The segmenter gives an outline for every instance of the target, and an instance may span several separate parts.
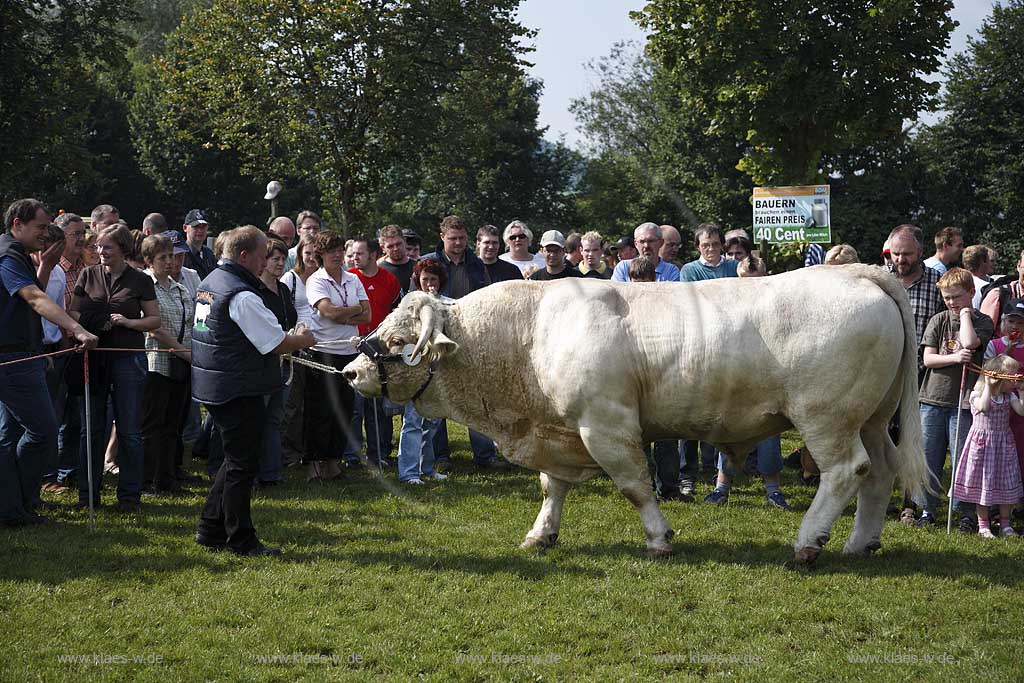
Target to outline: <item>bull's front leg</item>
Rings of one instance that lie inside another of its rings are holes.
[[[573,487],[571,483],[557,478],[542,472],[540,478],[544,500],[540,511],[533,527],[525,538],[520,547],[525,549],[536,548],[543,549],[553,546],[557,541],[564,502],[568,492]]]

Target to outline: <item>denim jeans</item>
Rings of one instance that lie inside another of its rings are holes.
[[[958,462],[973,421],[970,409],[960,409],[960,422],[959,443],[953,446],[956,437],[957,421],[957,408],[947,408],[921,403],[920,410],[925,455],[932,483],[936,489],[942,489],[942,476],[947,450],[955,451],[952,462]],[[932,493],[927,493],[914,501],[926,512],[935,515],[940,504],[940,499]]]
[[[50,395],[46,387],[45,361],[40,359],[0,368],[0,521],[17,520],[33,510],[38,501],[44,466],[55,458],[57,426]],[[27,352],[0,353],[0,363],[27,357]]]
[[[111,397],[118,436],[118,476],[117,497],[119,501],[139,503],[141,494],[144,463],[144,454],[142,436],[142,416],[148,367],[145,353],[112,353],[109,363],[110,386],[92,388],[90,401],[91,417],[93,485],[93,499],[98,502],[103,471],[103,462],[106,442],[102,439],[107,422],[107,397]],[[79,500],[88,500],[89,490],[86,472],[88,456],[85,448],[81,448],[79,462]],[[84,398],[82,404],[82,424],[86,425]]]
[[[485,464],[495,459],[498,455],[493,439],[472,429],[468,429],[468,433],[471,449],[473,453],[473,462],[477,464]],[[446,420],[440,420],[437,428],[434,433],[433,447],[438,459],[451,457],[451,451],[448,439]]]
[[[59,427],[57,444],[58,452],[58,464],[57,481],[63,483],[77,476],[77,467],[79,460],[80,443],[82,435],[81,426],[81,409],[82,397],[68,394],[65,399],[63,415],[63,420]]]
[[[757,468],[758,473],[762,475],[771,475],[780,472],[784,467],[781,449],[781,435],[776,435],[758,443],[755,449]],[[717,467],[727,475],[731,477],[735,475],[735,469],[729,465],[724,455],[720,453],[718,457]]]
[[[691,486],[696,483],[702,459],[714,462],[715,449],[712,445],[705,442],[700,442],[693,440],[680,440],[679,445],[679,451],[681,463],[680,470],[680,481]]]
[[[442,421],[423,417],[417,413],[411,401],[406,404],[399,441],[398,470],[399,481],[407,481],[417,478],[434,474],[434,465],[435,461],[433,443],[434,434]]]
[[[384,398],[363,398],[363,405],[366,440],[366,453],[368,460],[372,463],[376,463],[379,459],[389,457],[391,453],[391,445],[393,437],[393,425],[392,418],[388,413]]]
[[[263,430],[263,453],[260,460],[259,481],[263,482],[280,481],[282,477],[283,458],[282,443],[282,426],[285,404],[287,399],[288,387],[284,387],[266,397],[266,417]]]
[[[660,440],[653,442],[653,449],[650,445],[644,449],[647,456],[649,470],[656,493],[661,497],[678,493],[680,489],[680,458],[678,441],[672,440]]]
[[[66,408],[68,404],[68,397],[66,385],[63,380],[64,371],[68,361],[68,356],[62,356],[48,359],[45,373],[48,392],[50,396],[56,421],[59,426],[64,422]],[[51,454],[51,460],[43,464],[43,480],[51,482],[62,481],[66,478],[68,470],[74,468],[74,463],[61,462],[61,454],[59,446]],[[64,470],[64,477],[61,476],[61,470]]]

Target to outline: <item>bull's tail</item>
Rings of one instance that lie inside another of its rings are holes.
[[[896,474],[905,492],[917,498],[926,488],[937,494],[935,484],[929,481],[929,472],[924,454],[920,415],[917,359],[918,355],[918,342],[916,328],[910,301],[905,288],[896,277],[879,267],[871,266],[859,266],[858,271],[882,289],[896,304],[901,314],[905,341],[900,366],[902,388],[899,403],[899,444],[895,450],[887,448],[886,453],[890,467]]]

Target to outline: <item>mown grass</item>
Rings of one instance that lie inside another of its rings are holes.
[[[1023,541],[994,541],[886,524],[882,552],[872,558],[845,558],[837,552],[850,531],[852,508],[838,523],[831,546],[811,573],[786,568],[801,514],[766,509],[760,483],[740,479],[727,507],[673,503],[663,506],[678,535],[672,559],[646,560],[638,516],[605,477],[570,493],[559,546],[543,554],[516,549],[539,509],[540,490],[533,472],[483,476],[472,471],[464,431],[452,431],[458,466],[451,480],[412,490],[363,472],[342,483],[307,485],[297,471],[289,471],[287,484],[256,495],[253,512],[262,539],[287,551],[281,559],[245,560],[204,550],[191,542],[202,497],[147,499],[143,515],[123,517],[101,510],[96,533],[88,533],[83,513],[55,512],[56,524],[27,530],[0,530],[0,617],[6,641],[0,649],[0,681],[332,681],[336,680],[523,681],[553,680],[906,681],[1020,681]],[[786,473],[783,487],[796,508],[806,510],[813,492]],[[99,656],[102,663],[62,662],[69,655]],[[299,655],[290,661],[260,662],[260,656]]]

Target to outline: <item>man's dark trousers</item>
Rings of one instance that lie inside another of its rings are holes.
[[[238,397],[221,405],[206,405],[220,432],[223,445],[224,461],[217,473],[201,514],[198,532],[204,539],[215,543],[224,542],[235,552],[245,552],[257,546],[258,541],[251,517],[250,504],[253,482],[258,474],[263,448],[262,430],[252,428],[266,421],[266,396]]]

